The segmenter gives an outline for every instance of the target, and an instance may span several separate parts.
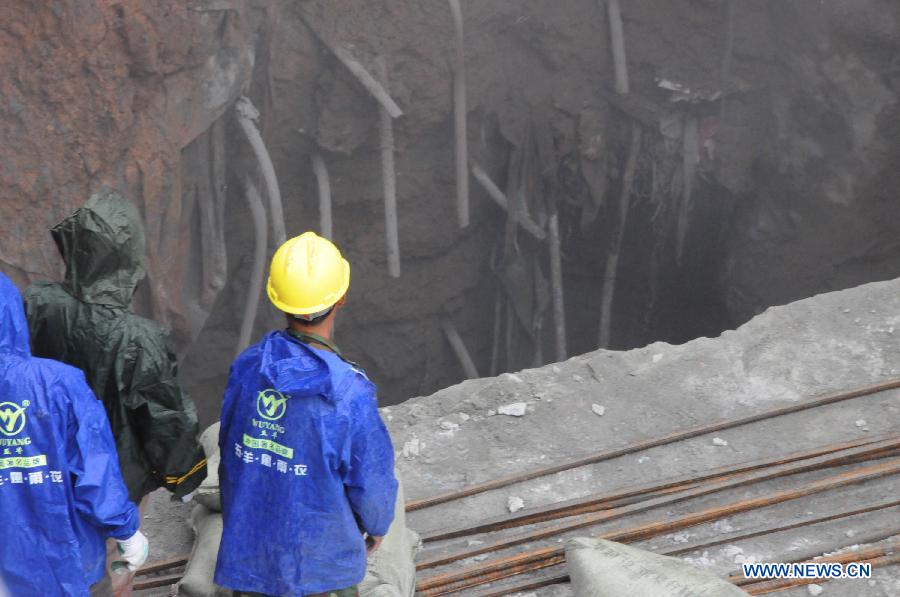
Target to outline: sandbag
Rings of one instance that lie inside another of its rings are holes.
[[[651,595],[655,597],[746,597],[747,593],[735,586],[680,559],[663,556],[621,544],[600,539],[576,538],[567,543],[566,558],[570,578],[576,597],[614,597]]]
[[[218,443],[220,423],[217,421],[205,430],[201,435],[199,439],[205,453],[207,461],[207,476],[194,493],[194,501],[215,512],[221,512],[221,506],[219,482],[219,469],[220,455]]]
[[[217,586],[213,583],[213,579],[223,530],[222,514],[210,510],[202,505],[196,505],[191,514],[191,521],[196,538],[193,550],[184,575],[178,586],[178,594],[190,597],[231,597],[232,591]]]
[[[419,544],[419,536],[405,525],[405,499],[401,482],[397,494],[394,519],[379,549],[368,558],[366,576],[359,586],[360,597],[412,597],[415,591],[415,571],[414,556]]]

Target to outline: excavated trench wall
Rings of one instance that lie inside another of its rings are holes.
[[[334,200],[334,237],[354,266],[350,301],[338,329],[340,344],[379,384],[385,404],[428,393],[463,376],[437,321],[444,315],[456,325],[482,375],[491,372],[497,296],[515,295],[515,309],[503,311],[496,368],[515,369],[553,359],[546,248],[520,234],[511,240],[503,213],[472,180],[472,224],[464,230],[456,226],[452,99],[453,25],[446,0],[308,1],[205,0],[188,3],[86,0],[39,3],[11,0],[0,24],[0,126],[6,141],[0,149],[0,265],[20,283],[60,275],[60,265],[45,229],[103,185],[121,189],[140,205],[148,225],[149,276],[135,307],[173,327],[184,355],[183,374],[206,419],[213,418],[236,343],[251,269],[253,237],[242,182],[258,168],[233,116],[233,102],[245,93],[262,113],[259,124],[279,175],[288,234],[319,227],[312,154],[321,153],[330,173]],[[627,0],[623,8],[632,96],[611,97],[612,71],[605,8],[594,0],[572,0],[563,7],[534,0],[465,2],[469,154],[505,189],[526,162],[522,197],[536,221],[546,220],[546,195],[559,203],[569,355],[596,349],[606,255],[619,233],[620,198],[632,127],[640,122],[641,144],[621,245],[610,344],[615,349],[715,334],[776,303],[900,274],[898,178],[900,87],[900,8],[888,0],[814,2],[675,0]],[[377,105],[318,39],[343,46],[373,72],[378,55],[386,60],[390,92],[405,112],[395,125],[402,276],[387,276]],[[254,336],[279,323],[278,316],[261,300]],[[540,323],[539,342],[529,339]]]

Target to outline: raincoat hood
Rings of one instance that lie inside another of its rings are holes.
[[[25,358],[30,356],[28,325],[25,316],[23,299],[17,288],[6,275],[0,272],[0,356],[14,355]]]
[[[140,216],[133,204],[115,192],[104,191],[91,196],[87,203],[52,229],[51,234],[66,265],[65,285],[75,297],[84,302],[125,308],[129,306],[136,287],[145,276],[145,238]]]
[[[314,351],[294,339],[284,330],[268,334],[259,344],[259,372],[271,387],[280,388],[283,393],[296,398],[319,396],[330,402],[334,402],[334,397],[332,375],[327,363],[322,357],[323,353]]]

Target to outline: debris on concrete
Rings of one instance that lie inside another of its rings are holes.
[[[824,589],[821,585],[817,584],[810,584],[807,588],[809,594],[813,596],[817,596],[823,593]]]
[[[410,459],[416,458],[420,453],[422,445],[418,437],[413,436],[413,438],[404,443],[402,450],[403,458]]]
[[[700,556],[694,557],[685,557],[684,560],[691,564],[701,568],[709,568],[715,565],[716,561],[712,557],[711,559],[708,551],[704,551]]]
[[[521,510],[525,507],[524,501],[521,497],[515,496],[510,496],[507,501],[507,508],[510,513],[514,513]]]
[[[516,402],[518,403],[513,403],[499,407],[497,412],[502,415],[521,417],[525,415],[527,411],[527,404],[524,402]]]
[[[591,408],[594,414],[598,415],[599,416],[603,416],[605,413],[605,407],[601,405],[594,403]]]
[[[746,561],[746,557],[743,549],[737,546],[733,545],[729,545],[724,548],[723,552],[726,557],[735,563],[738,564],[742,563]]]
[[[458,431],[460,428],[459,424],[454,423],[450,421],[441,421],[439,425],[442,430],[452,432]]]
[[[723,519],[713,523],[712,527],[714,531],[721,533],[729,533],[734,531],[736,529],[729,523],[728,519]]]
[[[728,446],[728,442],[722,438],[716,437],[712,439],[712,443],[717,446]]]

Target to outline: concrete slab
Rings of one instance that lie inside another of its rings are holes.
[[[881,382],[900,375],[900,281],[888,281],[816,297],[766,311],[742,327],[714,339],[702,338],[677,347],[659,343],[627,352],[596,351],[553,365],[487,379],[472,380],[382,411],[396,444],[398,462],[411,498],[421,498],[692,427],[796,403],[813,396]],[[856,438],[884,434],[900,429],[900,391],[891,391],[688,440],[410,513],[411,525],[419,531],[465,525],[506,513],[510,496],[521,498],[528,509],[587,494]],[[900,478],[893,477],[736,517],[726,523],[735,529],[753,528],[791,520],[807,511],[835,512],[900,494]],[[900,523],[896,508],[807,530],[788,532],[738,546],[758,558],[782,556],[802,547],[827,551],[849,531],[862,533]],[[825,472],[769,483],[629,518],[631,524],[778,488],[793,486],[805,478],[820,478]],[[900,575],[896,568],[876,572],[876,583],[856,582],[853,594],[881,595]],[[693,554],[697,564],[723,574],[737,567],[721,547],[705,558]],[[647,543],[658,549],[681,540],[715,535],[718,531],[711,525]],[[526,403],[524,417],[498,415],[505,405]],[[556,588],[535,590],[538,595],[559,594]],[[604,416],[597,416],[595,405],[604,406]],[[459,569],[460,563],[440,571]]]

